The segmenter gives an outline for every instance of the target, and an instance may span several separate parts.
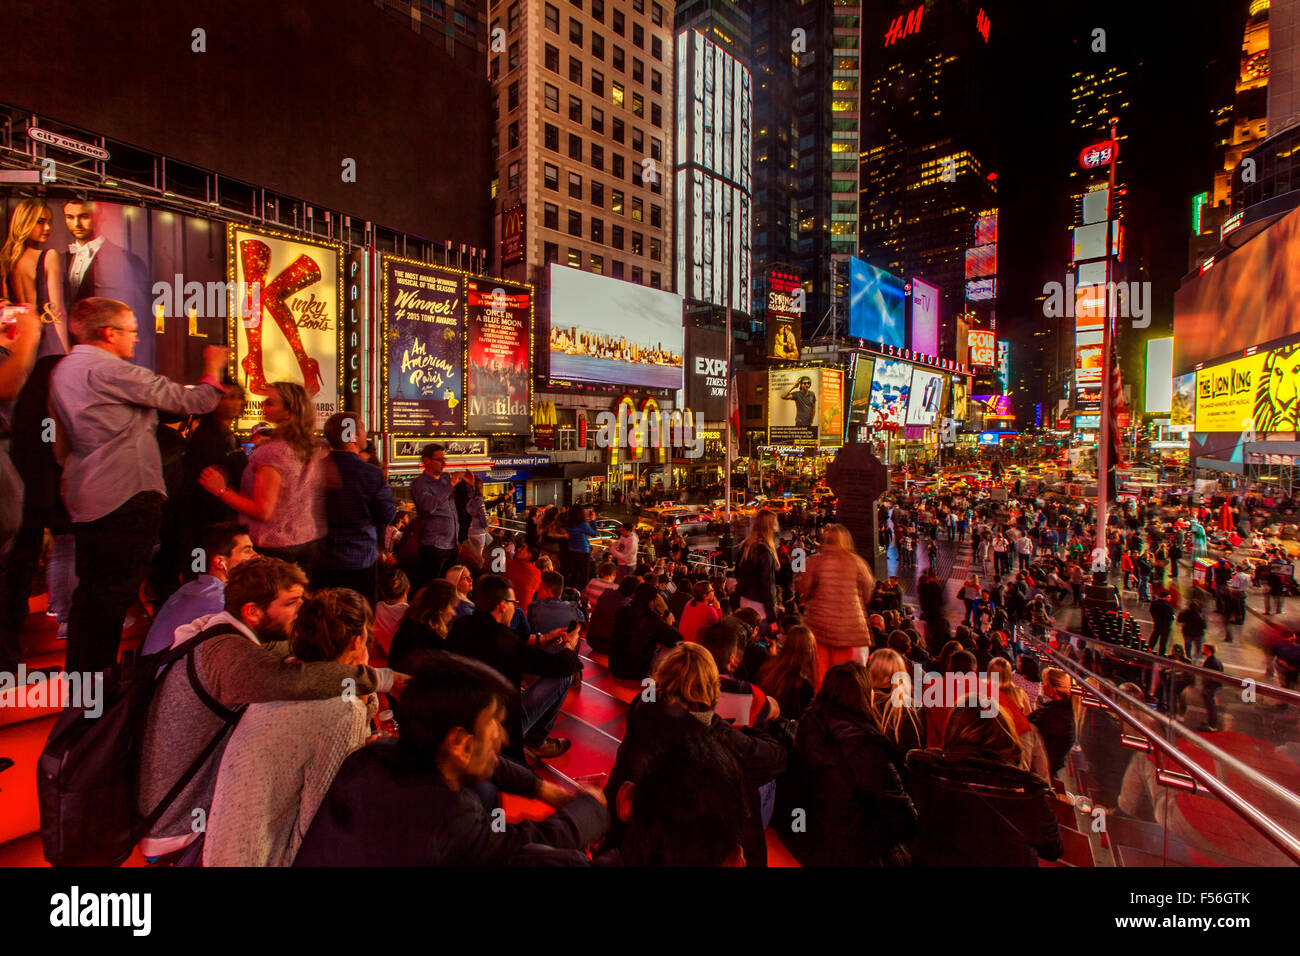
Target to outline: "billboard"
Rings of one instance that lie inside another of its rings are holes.
[[[837,447],[843,444],[844,429],[843,370],[836,368],[822,368],[820,378],[820,399],[819,444],[824,447]]]
[[[911,349],[929,355],[937,355],[939,350],[939,289],[923,280],[914,278],[912,284]]]
[[[384,431],[419,434],[462,431],[465,426],[464,388],[465,344],[465,278],[461,273],[394,256],[383,256],[381,262],[384,345],[383,367],[385,379]]]
[[[954,375],[952,379],[951,389],[952,401],[951,417],[958,422],[964,421],[968,416],[968,386],[964,377]]]
[[[47,194],[43,200],[49,209],[48,234],[42,243],[29,238],[26,248],[37,248],[37,262],[45,255],[44,268],[54,268],[66,278],[64,283],[47,284],[46,296],[31,296],[47,317],[53,312],[65,317],[79,300],[92,296],[112,298],[127,304],[137,316],[139,333],[130,362],[178,381],[193,382],[202,374],[202,347],[225,344],[233,333],[226,316],[236,314],[239,305],[234,289],[228,290],[226,223],[139,206],[105,202],[83,203],[77,198]],[[63,351],[60,333],[67,325],[43,324],[37,356]],[[7,231],[25,196],[0,191],[0,220]],[[84,240],[92,254],[78,262],[75,246]],[[0,269],[0,287],[6,283]]]
[[[903,427],[906,423],[906,415],[911,387],[913,366],[905,362],[889,359],[879,359],[876,363],[871,389],[868,423],[873,428],[888,426]]]
[[[989,277],[997,275],[997,246],[996,243],[965,249],[965,279],[971,280]]]
[[[783,360],[798,360],[800,352],[800,340],[803,305],[806,300],[803,288],[797,276],[771,269],[767,276],[766,331],[766,353],[768,358]]]
[[[849,335],[875,342],[905,349],[905,287],[901,279],[856,258],[850,258],[850,290]]]
[[[251,396],[270,394],[269,382],[286,381],[303,385],[312,401],[318,428],[340,408],[342,338],[340,312],[343,295],[343,251],[340,245],[302,240],[287,234],[229,225],[227,232],[227,264],[229,280],[237,290],[257,289],[256,304],[251,292],[239,306],[242,316],[231,315],[234,375]],[[261,420],[249,402],[236,427],[246,430]]]
[[[1252,430],[1262,433],[1297,430],[1300,426],[1300,344],[1292,344],[1196,371],[1194,428],[1198,432],[1240,432]]]
[[[965,292],[965,298],[971,301],[983,301],[993,299],[996,295],[996,277],[966,281]]]
[[[875,360],[859,354],[855,365],[849,413],[849,426],[863,426],[867,424],[872,391],[872,382]]]
[[[1174,370],[1181,373],[1193,370],[1195,366],[1258,344],[1266,344],[1300,331],[1294,304],[1300,300],[1300,210],[1293,211],[1228,255],[1215,260],[1212,267],[1182,285],[1175,297]]]
[[[905,424],[911,426],[928,426],[934,423],[940,410],[943,388],[943,375],[920,367],[913,367]]]
[[[1145,386],[1145,398],[1144,407],[1146,412],[1168,412],[1172,411],[1173,355],[1173,337],[1165,337],[1148,340],[1146,352]]]
[[[975,246],[981,246],[996,243],[998,238],[998,213],[995,211],[988,215],[978,217],[975,226]]]
[[[719,422],[726,419],[728,379],[726,334],[722,331],[688,328],[686,334],[685,407],[702,414],[706,421]]]
[[[993,367],[996,361],[996,336],[992,330],[969,330],[968,337],[970,352],[969,361],[972,366]]]
[[[551,263],[550,274],[550,325],[549,338],[550,380],[555,386],[580,383],[677,390],[683,388],[683,355],[685,345],[681,296]]]
[[[1009,392],[1010,374],[1010,345],[1009,340],[998,340],[997,345],[997,376],[1002,392]]]
[[[823,368],[794,368],[768,371],[768,443],[772,445],[795,446],[816,446],[818,442],[822,410],[825,400],[821,385]]]
[[[1170,414],[1171,427],[1191,428],[1194,424],[1195,400],[1195,372],[1189,372],[1172,380],[1172,392]]]
[[[531,396],[530,356],[532,337],[532,291],[530,286],[501,282],[478,277],[466,279],[467,355],[467,428],[470,432],[527,434]]]
[[[508,266],[522,262],[524,258],[526,221],[524,205],[516,205],[502,214],[502,266]]]
[[[1081,332],[1076,335],[1076,355],[1075,364],[1076,380],[1082,383],[1101,383],[1103,374],[1103,331]]]

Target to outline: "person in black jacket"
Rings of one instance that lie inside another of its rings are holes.
[[[918,832],[913,851],[914,863],[925,866],[1037,866],[1037,859],[1055,860],[1064,853],[1058,822],[1049,803],[1053,791],[1043,778],[1020,768],[1023,749],[1008,711],[1000,706],[996,717],[985,717],[976,700],[965,700],[955,707],[946,727],[942,749],[914,750],[906,757],[918,820]]]
[[[1162,656],[1166,654],[1174,617],[1174,608],[1166,591],[1162,589],[1158,591],[1155,598],[1150,605],[1150,611],[1153,622],[1153,630],[1148,647],[1149,650]]]
[[[907,864],[909,856],[904,844],[915,834],[917,815],[902,780],[900,759],[891,741],[881,733],[870,713],[871,688],[867,670],[860,663],[850,662],[830,668],[812,705],[799,722],[795,749],[786,774],[780,780],[777,792],[778,808],[773,820],[779,821],[782,841],[803,866],[875,866]]]
[[[1074,745],[1076,734],[1070,676],[1059,668],[1047,668],[1042,673],[1041,694],[1045,703],[1027,717],[1038,729],[1043,739],[1052,775],[1056,775],[1063,769],[1066,757]]]
[[[548,737],[574,675],[582,671],[582,663],[575,652],[580,632],[557,628],[545,634],[533,635],[537,642],[526,642],[507,625],[512,620],[516,605],[514,590],[509,581],[499,575],[483,575],[474,586],[475,612],[456,621],[447,639],[447,650],[481,661],[504,676],[512,687],[520,687],[524,673],[539,676],[522,695],[519,710],[511,713],[509,753],[521,757],[521,746],[540,758],[556,757],[567,751],[571,743],[568,739]]]
[[[674,621],[655,585],[649,582],[644,582],[636,586],[632,601],[615,612],[613,634],[610,646],[609,663],[610,672],[615,678],[640,681],[649,674],[657,647],[673,645],[681,641],[681,635],[673,626]]]
[[[608,590],[598,598],[592,610],[589,624],[586,634],[587,643],[594,652],[609,655],[617,612],[622,608],[630,604],[637,587],[643,582],[639,576],[629,575],[621,580],[616,589]]]
[[[1207,627],[1207,623],[1198,600],[1192,599],[1187,607],[1177,617],[1177,621],[1181,625],[1185,650],[1189,658],[1193,660],[1200,655],[1203,638]]]
[[[609,823],[603,793],[585,788],[576,793],[538,779],[526,768],[499,756],[506,734],[507,703],[515,689],[481,664],[434,652],[425,652],[402,696],[402,730],[400,740],[382,739],[353,753],[344,761],[310,826],[294,862],[296,866],[489,866],[529,861],[585,865],[584,850],[604,833]],[[489,779],[499,790],[539,799],[559,809],[543,821],[499,825],[477,790]]]
[[[406,611],[391,641],[388,657],[389,666],[401,672],[408,672],[406,665],[414,653],[421,651],[442,651],[460,599],[455,584],[439,578],[420,589]]]
[[[755,514],[749,535],[742,543],[736,570],[737,587],[736,594],[743,606],[750,606],[764,615],[766,628],[771,631],[778,623],[778,577],[780,569],[777,540],[777,519],[774,513],[764,509]]]
[[[745,801],[745,778],[733,756],[700,727],[667,742],[660,750],[648,750],[637,758],[638,772],[620,784],[611,811],[626,830],[618,847],[603,853],[594,863],[601,866],[745,866],[742,818],[734,809]],[[683,713],[681,718],[698,724]]]
[[[653,695],[637,697],[628,711],[625,734],[605,788],[607,800],[617,801],[624,782],[637,783],[640,771],[651,758],[685,736],[701,735],[715,742],[733,760],[744,778],[743,791],[736,795],[732,810],[742,822],[742,843],[747,867],[766,867],[767,857],[759,790],[786,770],[787,746],[763,728],[736,729],[714,712],[720,695],[720,676],[712,656],[699,644],[679,644],[664,657],[654,675]],[[622,820],[615,819],[605,847],[617,847],[623,836]]]

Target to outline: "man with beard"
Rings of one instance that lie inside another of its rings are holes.
[[[64,204],[65,223],[73,239],[67,250],[68,311],[77,301],[92,297],[104,297],[126,303],[140,320],[139,335],[131,361],[144,368],[155,369],[156,345],[147,271],[141,259],[107,239],[103,232],[102,212],[95,202],[72,199]]]
[[[350,693],[360,697],[376,692],[399,692],[406,679],[390,670],[328,662],[287,661],[290,649],[287,641],[302,602],[307,579],[299,567],[275,558],[259,557],[241,563],[231,571],[225,589],[225,610],[177,629],[172,647],[200,638],[186,660],[176,662],[161,679],[151,701],[141,748],[139,812],[150,815],[213,740],[220,740],[175,799],[168,805],[140,845],[145,856],[183,865],[196,865],[202,854],[202,829],[194,827],[196,809],[206,814],[211,804],[228,731],[247,704],[274,701],[319,700]]]

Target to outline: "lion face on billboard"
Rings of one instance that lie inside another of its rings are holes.
[[[1271,352],[1263,367],[1254,410],[1255,428],[1259,432],[1296,430],[1300,424],[1300,345],[1294,345]]]

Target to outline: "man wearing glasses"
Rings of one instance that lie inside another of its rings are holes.
[[[197,386],[186,387],[131,362],[139,333],[136,315],[123,301],[91,296],[76,303],[69,318],[69,326],[78,343],[51,374],[50,407],[56,418],[56,447],[66,450],[63,474],[63,497],[73,523],[78,585],[73,595],[68,624],[67,671],[101,671],[115,663],[125,617],[136,596],[159,536],[165,489],[156,432],[157,410],[188,415],[212,412],[225,395],[220,379],[229,350],[208,345],[203,352],[204,374]]]
[[[458,541],[458,520],[454,494],[456,484],[462,481],[474,481],[469,471],[446,475],[446,451],[443,445],[432,443],[424,446],[421,453],[424,472],[412,482],[411,493],[419,519],[419,552],[421,561],[419,579],[414,583],[413,590],[441,576],[456,563],[459,554]]]
[[[546,633],[534,633],[526,642],[509,627],[517,605],[515,590],[506,578],[487,573],[477,580],[473,591],[475,611],[455,622],[447,638],[446,650],[478,660],[502,674],[513,688],[522,688],[519,708],[512,707],[507,728],[509,738],[506,753],[519,759],[526,754],[536,759],[550,759],[566,753],[571,744],[569,738],[549,737],[573,678],[582,672],[582,663],[576,652],[579,645],[579,630],[557,627]],[[537,675],[527,689],[522,689],[523,675]]]

